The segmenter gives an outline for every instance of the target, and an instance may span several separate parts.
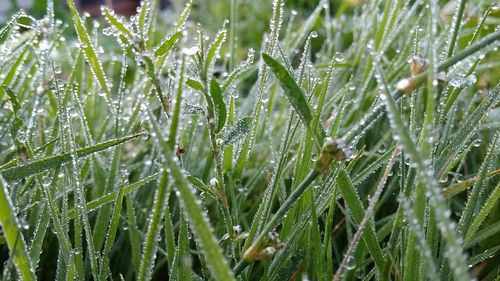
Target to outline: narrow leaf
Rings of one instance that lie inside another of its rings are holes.
[[[244,117],[236,122],[236,124],[231,127],[224,135],[222,139],[222,143],[221,144],[223,148],[236,142],[245,136],[246,133],[251,129],[252,121],[253,121],[252,117]]]
[[[204,89],[202,83],[198,81],[191,78],[188,78],[186,82],[187,85],[193,89],[198,91],[203,92]]]
[[[164,56],[166,54],[171,50],[174,45],[182,36],[182,32],[176,32],[160,44],[155,51],[155,56],[158,57]]]
[[[26,281],[37,280],[31,265],[31,262],[28,257],[26,244],[20,228],[20,224],[17,218],[15,209],[10,199],[6,184],[0,175],[0,224],[9,248],[11,256],[22,280]]]
[[[365,214],[361,201],[357,192],[347,172],[344,168],[340,168],[337,180],[338,186],[348,206],[350,211],[351,211],[354,222],[357,224],[361,223]],[[372,223],[367,223],[366,228],[362,236],[362,238],[375,263],[376,267],[380,270],[382,270],[384,265],[384,257],[376,236],[374,229],[372,227]]]
[[[326,135],[325,132],[320,129],[319,128],[317,132],[313,132],[311,127],[313,119],[311,108],[302,90],[297,83],[291,74],[277,61],[270,56],[264,53],[262,57],[264,61],[270,68],[276,77],[280,82],[283,89],[289,101],[300,117],[302,121],[306,127],[316,138],[318,143],[322,143]]]
[[[103,91],[108,95],[110,95],[110,90],[104,70],[100,61],[97,56],[94,48],[87,31],[78,13],[73,0],[66,0],[67,3],[73,18],[75,29],[81,44],[81,48],[82,48],[87,59],[93,71],[92,72],[96,77]]]
[[[219,85],[215,79],[212,79],[210,85],[210,93],[214,103],[217,109],[217,124],[215,132],[218,133],[221,131],[224,126],[226,120],[227,114],[226,106],[223,99],[222,95],[222,91]]]
[[[205,74],[208,75],[208,70],[212,67],[219,52],[220,48],[222,44],[225,40],[227,31],[223,29],[218,32],[218,33],[215,40],[208,50],[206,55],[205,62]]]
[[[71,153],[64,153],[58,155],[36,160],[25,165],[14,167],[6,170],[0,171],[0,174],[8,181],[18,180],[31,175],[47,170],[51,169],[71,161]],[[143,135],[144,134],[140,133],[125,137],[111,140],[77,150],[75,152],[77,157],[80,158],[99,152],[129,141]]]
[[[133,33],[129,27],[125,24],[121,18],[117,17],[113,10],[105,6],[102,6],[102,13],[107,22],[111,25],[117,30],[124,35],[129,39],[133,39]]]

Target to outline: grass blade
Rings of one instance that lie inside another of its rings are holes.
[[[205,213],[201,209],[192,191],[184,174],[172,157],[172,152],[166,140],[162,136],[157,123],[152,119],[153,130],[158,134],[161,147],[166,158],[166,165],[170,172],[175,182],[175,186],[178,192],[176,193],[182,205],[184,211],[190,223],[191,228],[204,256],[213,275],[216,280],[235,280],[234,276],[230,269],[214,236]]]
[[[443,149],[435,162],[434,167],[438,178],[442,177],[446,171],[448,166],[461,151],[475,134],[479,128],[478,124],[481,124],[491,110],[499,101],[499,97],[498,93],[500,89],[500,83],[492,91],[491,89],[486,97],[460,128],[456,134]]]
[[[52,156],[34,161],[24,165],[15,167],[0,171],[1,175],[8,181],[18,180],[28,176],[54,168],[60,165],[65,164],[71,161],[71,153],[64,153],[54,156]],[[102,151],[137,138],[143,135],[143,132],[125,137],[111,140],[77,150],[75,153],[80,158],[88,156]]]
[[[179,39],[182,38],[182,31],[181,33],[180,31],[175,33],[169,37],[159,45],[156,49],[154,53],[156,57],[160,57],[166,55],[172,48]]]
[[[111,249],[115,242],[116,235],[119,223],[122,204],[125,193],[125,187],[120,187],[116,196],[114,209],[111,217],[108,231],[106,235],[106,239],[104,245],[104,252],[102,257],[100,260],[101,264],[100,265],[100,279],[105,281],[109,271],[109,256]]]
[[[98,82],[102,89],[109,98],[111,94],[108,82],[101,62],[98,58],[88,33],[80,17],[73,1],[74,0],[66,0],[67,4],[70,10],[74,23],[76,32],[81,43],[81,46],[88,61]],[[113,108],[110,109],[113,110]]]
[[[219,53],[222,43],[225,41],[227,32],[226,29],[223,29],[218,32],[214,41],[208,50],[206,55],[204,69],[204,74],[207,75],[211,72],[210,70],[213,66],[215,64],[215,60],[217,56]],[[205,76],[203,80],[208,81],[208,77]]]
[[[2,230],[9,248],[11,257],[12,258],[22,280],[26,281],[37,280],[29,258],[26,245],[23,234],[22,234],[16,212],[10,199],[6,184],[0,175],[0,223],[2,227]]]
[[[223,148],[229,145],[233,144],[244,137],[244,136],[251,128],[252,122],[252,118],[250,117],[244,117],[236,122],[224,135],[222,139],[221,145],[222,147]]]
[[[352,183],[352,181],[346,170],[344,168],[340,168],[339,173],[337,177],[337,183],[340,191],[343,196],[355,222],[359,224],[362,222],[365,212],[358,194]],[[372,226],[372,222],[366,224],[366,228],[363,233],[362,238],[372,257],[374,261],[376,266],[380,271],[383,269],[384,261],[384,256],[381,249],[376,235],[374,230]]]
[[[219,133],[223,128],[225,124],[227,113],[226,106],[222,96],[222,91],[219,85],[215,79],[212,79],[210,85],[210,93],[214,103],[217,109],[217,124],[216,128],[215,133]]]
[[[466,244],[470,243],[480,226],[490,213],[500,199],[500,184],[499,182],[484,204],[482,204],[482,207],[469,226],[466,231],[464,242]]]
[[[498,137],[497,133],[493,138],[491,142],[486,156],[480,168],[478,176],[479,180],[475,183],[468,197],[468,199],[463,211],[457,227],[458,232],[463,236],[467,232],[469,232],[469,227],[473,219],[477,212],[478,206],[483,205],[481,193],[484,191],[484,184],[486,177],[487,171],[492,162],[495,154]],[[485,204],[481,210],[485,209],[486,205]]]
[[[156,243],[158,235],[160,234],[163,216],[166,205],[166,201],[168,198],[167,193],[168,175],[165,169],[161,174],[161,179],[156,193],[153,207],[147,230],[142,252],[142,258],[139,269],[138,280],[143,281],[150,280],[152,274],[157,248]]]
[[[262,54],[262,57],[265,63],[269,66],[271,70],[280,82],[283,89],[288,99],[292,105],[299,115],[302,121],[311,134],[315,136],[316,144],[322,143],[326,135],[326,133],[319,128],[315,133],[312,127],[313,117],[310,105],[309,104],[305,97],[305,95],[291,74],[278,62],[270,56],[266,54]]]
[[[113,10],[105,6],[102,6],[101,12],[108,23],[114,27],[114,28],[127,37],[127,39],[132,40],[134,37],[133,31],[131,31],[129,27],[125,24],[121,18],[117,17]]]

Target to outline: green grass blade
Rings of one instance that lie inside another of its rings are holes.
[[[196,239],[202,250],[201,254],[204,256],[213,275],[216,280],[235,280],[233,275],[228,265],[223,256],[220,248],[211,230],[205,214],[201,209],[194,196],[182,172],[177,165],[171,159],[167,159],[167,164],[171,171],[173,178],[176,183],[175,187],[179,191],[178,195],[183,207],[183,209],[189,219],[190,225]]]
[[[50,223],[50,218],[49,214],[48,206],[42,205],[44,206],[40,206],[41,212],[39,222],[34,233],[34,236],[31,242],[29,253],[30,259],[32,262],[34,270],[37,268],[40,260],[40,256],[42,251],[43,242],[46,236],[46,231]]]
[[[291,74],[278,62],[270,56],[266,54],[262,54],[262,57],[265,63],[269,66],[271,70],[280,82],[283,89],[290,103],[298,113],[302,121],[311,134],[315,136],[316,144],[321,144],[326,135],[325,132],[319,129],[315,132],[312,127],[313,117],[310,105],[309,104],[305,97],[305,95]]]
[[[223,29],[218,32],[214,41],[208,50],[205,58],[204,73],[205,74],[203,75],[209,75],[210,71],[215,63],[215,60],[218,55],[219,54],[222,43],[225,41],[227,32],[226,29]],[[207,81],[210,79],[206,76],[203,79]]]
[[[154,53],[156,57],[160,57],[166,55],[173,47],[177,41],[181,38],[182,38],[182,31],[181,33],[180,31],[173,34],[164,41],[161,43],[159,45],[156,49]]]
[[[458,243],[458,239],[453,225],[449,217],[449,212],[447,212],[447,207],[443,204],[444,200],[440,190],[437,188],[437,184],[432,172],[428,170],[428,166],[425,163],[404,121],[393,97],[389,92],[386,84],[382,82],[384,89],[382,93],[387,110],[394,136],[393,137],[398,139],[401,143],[405,152],[409,154],[413,163],[415,163],[416,167],[421,179],[425,185],[426,190],[429,192],[430,200],[435,212],[438,224],[447,244],[447,249],[446,251],[453,269],[455,278],[459,279],[468,280],[468,273],[466,263],[460,247]],[[381,74],[380,78],[383,82],[384,77]]]
[[[105,94],[110,98],[111,94],[108,82],[101,62],[97,56],[95,49],[91,41],[88,33],[80,17],[73,1],[74,0],[66,0],[67,4],[70,10],[74,23],[76,32],[81,43],[81,47],[93,71],[92,72],[95,76]],[[113,108],[110,109],[113,110]]]
[[[500,83],[492,90],[490,90],[488,94],[482,102],[478,106],[475,111],[471,114],[469,116],[452,139],[448,143],[443,149],[437,158],[434,165],[437,177],[440,178],[446,171],[448,166],[460,153],[477,131],[479,128],[478,124],[481,124],[491,110],[499,101],[499,97]]]
[[[19,68],[23,63],[26,57],[26,54],[29,49],[30,45],[26,45],[23,49],[23,51],[19,55],[17,59],[11,67],[9,71],[3,80],[3,85],[11,87],[12,85],[15,81],[17,77],[21,72]],[[0,97],[4,95],[2,94],[1,93]]]
[[[490,213],[500,199],[500,184],[499,182],[486,201],[482,206],[479,212],[474,218],[467,229],[465,234],[464,243],[466,244],[470,243],[480,226],[484,221]]]
[[[117,16],[116,15],[113,10],[105,6],[103,6],[102,11],[101,9],[102,14],[108,23],[121,33],[127,37],[127,39],[131,40],[134,38],[134,34],[132,30],[124,23],[122,19]]]
[[[104,245],[104,252],[102,257],[100,260],[100,279],[105,281],[109,271],[109,256],[112,246],[114,245],[120,218],[121,211],[123,200],[125,193],[125,188],[121,187],[118,191],[115,202],[114,208],[110,222],[109,228],[106,234],[106,239]]]
[[[187,85],[193,89],[198,91],[203,92],[204,90],[204,88],[201,82],[198,81],[190,78],[188,78],[186,82]]]
[[[113,202],[118,194],[118,190],[116,190],[109,193],[87,203],[86,206],[87,207],[86,212],[90,212],[97,209],[106,204]],[[124,188],[124,194],[129,195],[133,191],[137,189],[147,185],[155,181],[157,177],[157,174],[154,174],[132,184],[120,187],[120,189]],[[75,218],[75,210],[71,210],[68,212],[69,218]]]
[[[191,226],[192,231],[201,249],[201,253],[204,257],[213,275],[216,280],[235,280],[233,275],[227,263],[222,254],[221,249],[216,241],[205,214],[201,209],[191,189],[185,176],[178,165],[173,159],[171,154],[172,152],[166,141],[162,136],[157,123],[153,121],[152,123],[154,131],[158,134],[161,147],[166,158],[166,164],[175,182],[175,187],[178,192],[178,196]]]
[[[478,180],[479,182],[479,177],[475,177],[470,179],[469,179],[459,182],[448,187],[443,190],[443,194],[447,197],[451,197],[461,192],[466,190],[471,186],[473,186]],[[490,172],[485,176],[489,178],[494,177],[500,174],[500,169],[497,169],[497,170]]]
[[[141,36],[142,37],[143,37],[147,36],[147,32],[148,30],[146,28],[148,24],[148,21],[150,21],[149,15],[150,9],[151,1],[147,0],[149,1],[142,1],[140,6],[138,10],[137,21],[138,29]]]
[[[222,138],[221,146],[223,148],[235,143],[239,140],[243,138],[249,131],[251,128],[252,122],[252,118],[250,117],[244,117],[236,122],[232,127],[227,130]]]
[[[193,1],[191,0],[186,4],[186,5],[183,11],[180,15],[174,27],[174,31],[176,32],[181,30],[183,26],[190,14]]]
[[[213,102],[217,109],[217,124],[216,128],[215,133],[219,133],[223,128],[224,127],[227,116],[227,111],[225,103],[222,96],[222,91],[219,85],[215,79],[212,79],[210,85],[210,93],[213,100]]]
[[[111,214],[111,206],[107,205],[103,205],[99,209],[97,213],[96,221],[93,228],[93,239],[95,248],[101,249],[104,241],[105,235],[109,225],[109,218]],[[113,155],[107,175],[106,183],[104,189],[104,193],[109,193],[114,191],[120,168],[122,150],[120,145],[114,148]]]
[[[183,55],[179,74],[177,90],[176,101],[174,108],[174,110],[170,127],[170,132],[168,140],[168,143],[170,147],[174,147],[176,143],[177,139],[178,123],[179,123],[181,103],[182,103],[182,96],[184,80],[185,66],[185,58]]]
[[[465,8],[466,2],[468,1],[464,0],[459,0],[457,4],[456,3],[457,7],[454,15],[452,24],[450,28],[450,32],[448,40],[447,39],[448,42],[447,57],[451,57],[453,53],[455,48],[455,44],[457,43],[458,39],[458,35],[460,28]]]
[[[189,250],[188,225],[184,216],[184,214],[181,214],[180,219],[180,224],[179,229],[180,227],[178,238],[178,251],[177,251],[179,259],[178,260],[177,270],[178,272],[178,280],[186,280],[190,279],[190,271],[189,262],[191,258]]]
[[[139,237],[139,230],[137,224],[136,217],[134,213],[133,202],[130,195],[126,195],[126,200],[127,216],[129,225],[129,229],[128,229],[132,255],[132,262],[134,267],[134,271],[137,275],[139,273],[140,265],[141,253],[141,249]],[[153,177],[156,179],[156,176]]]
[[[165,169],[161,174],[161,179],[159,183],[157,192],[156,193],[153,207],[146,234],[146,239],[145,239],[142,251],[142,258],[139,269],[138,280],[143,281],[150,280],[152,276],[154,261],[156,256],[157,246],[156,242],[161,230],[162,220],[165,212],[166,202],[168,196],[167,189],[169,176]]]
[[[496,254],[500,249],[500,245],[498,245],[491,248],[489,248],[482,253],[478,254],[479,255],[474,256],[468,260],[468,263],[469,267],[472,267],[481,262],[490,259],[496,255]]]
[[[71,161],[71,153],[64,153],[54,156],[52,156],[34,161],[24,165],[15,167],[0,171],[1,175],[8,181],[18,180],[31,175],[51,169]],[[75,153],[80,158],[88,156],[102,151],[137,138],[144,134],[140,133],[125,137],[111,140],[77,150]]]
[[[488,150],[485,158],[480,168],[478,176],[479,180],[475,183],[470,193],[469,193],[467,202],[465,206],[458,224],[457,230],[463,237],[466,232],[469,232],[469,228],[474,216],[476,216],[478,207],[483,204],[482,200],[481,195],[484,189],[484,184],[486,177],[487,171],[491,164],[495,154],[498,137],[498,134],[496,134],[491,141],[490,146]],[[482,211],[486,205],[483,206]]]
[[[11,18],[6,24],[0,31],[0,40],[2,39],[5,34],[7,34],[10,29],[16,22],[19,18],[25,15],[25,12],[23,11],[19,11],[18,13],[14,14]]]
[[[358,224],[363,220],[365,213],[362,203],[349,175],[345,169],[341,168],[337,177],[337,183],[340,191],[343,196],[355,222]],[[372,227],[372,222],[366,224],[366,228],[363,233],[362,238],[372,257],[374,261],[376,266],[380,271],[383,269],[384,261],[384,256],[381,249],[377,239],[376,233]]]
[[[491,237],[500,233],[500,221],[498,221],[476,232],[475,235],[464,243],[464,248],[469,248]]]
[[[37,280],[29,258],[24,237],[21,231],[19,222],[17,218],[17,215],[8,193],[7,186],[2,177],[0,175],[0,223],[2,227],[2,230],[9,248],[11,258],[12,258],[22,280],[26,281]]]

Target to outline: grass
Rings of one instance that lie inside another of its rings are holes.
[[[455,6],[443,1],[319,1],[313,5],[299,1],[174,1],[167,11],[158,10],[158,1],[143,1],[136,17],[125,19],[105,7],[97,22],[81,14],[72,1],[49,1],[37,4],[31,14],[13,11],[12,19],[0,27],[0,117],[0,280],[166,280],[324,280],[498,280],[500,276],[500,159],[499,155],[500,82],[500,11],[495,1],[455,1]]]

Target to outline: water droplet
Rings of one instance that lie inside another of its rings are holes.
[[[341,62],[345,60],[345,58],[343,54],[344,53],[338,52],[335,54],[335,58],[334,58],[336,62]]]
[[[72,118],[74,118],[78,116],[78,112],[77,108],[73,107],[72,106],[69,110],[69,116]]]
[[[189,48],[183,48],[183,50],[182,50],[185,55],[189,56],[194,55],[198,52],[199,48],[196,46]]]
[[[42,84],[38,85],[36,89],[36,93],[39,95],[43,94],[45,90]]]
[[[315,31],[313,31],[310,33],[310,37],[313,38],[317,38],[318,37],[318,33]]]
[[[345,269],[349,271],[355,269],[356,265],[356,261],[354,257],[355,256],[349,256],[347,260],[346,266]]]
[[[475,147],[480,147],[481,143],[481,140],[479,139],[475,141],[474,140],[473,145]]]
[[[317,161],[318,157],[316,153],[313,153],[311,156],[311,160],[313,161]]]
[[[46,187],[50,185],[51,181],[51,178],[48,176],[44,176],[42,179],[42,185]]]
[[[215,177],[209,180],[211,181],[209,182],[212,187],[213,187],[217,186],[219,182],[218,181]]]
[[[17,137],[18,139],[21,143],[25,143],[27,140],[27,138],[26,133],[22,132],[20,132]]]

